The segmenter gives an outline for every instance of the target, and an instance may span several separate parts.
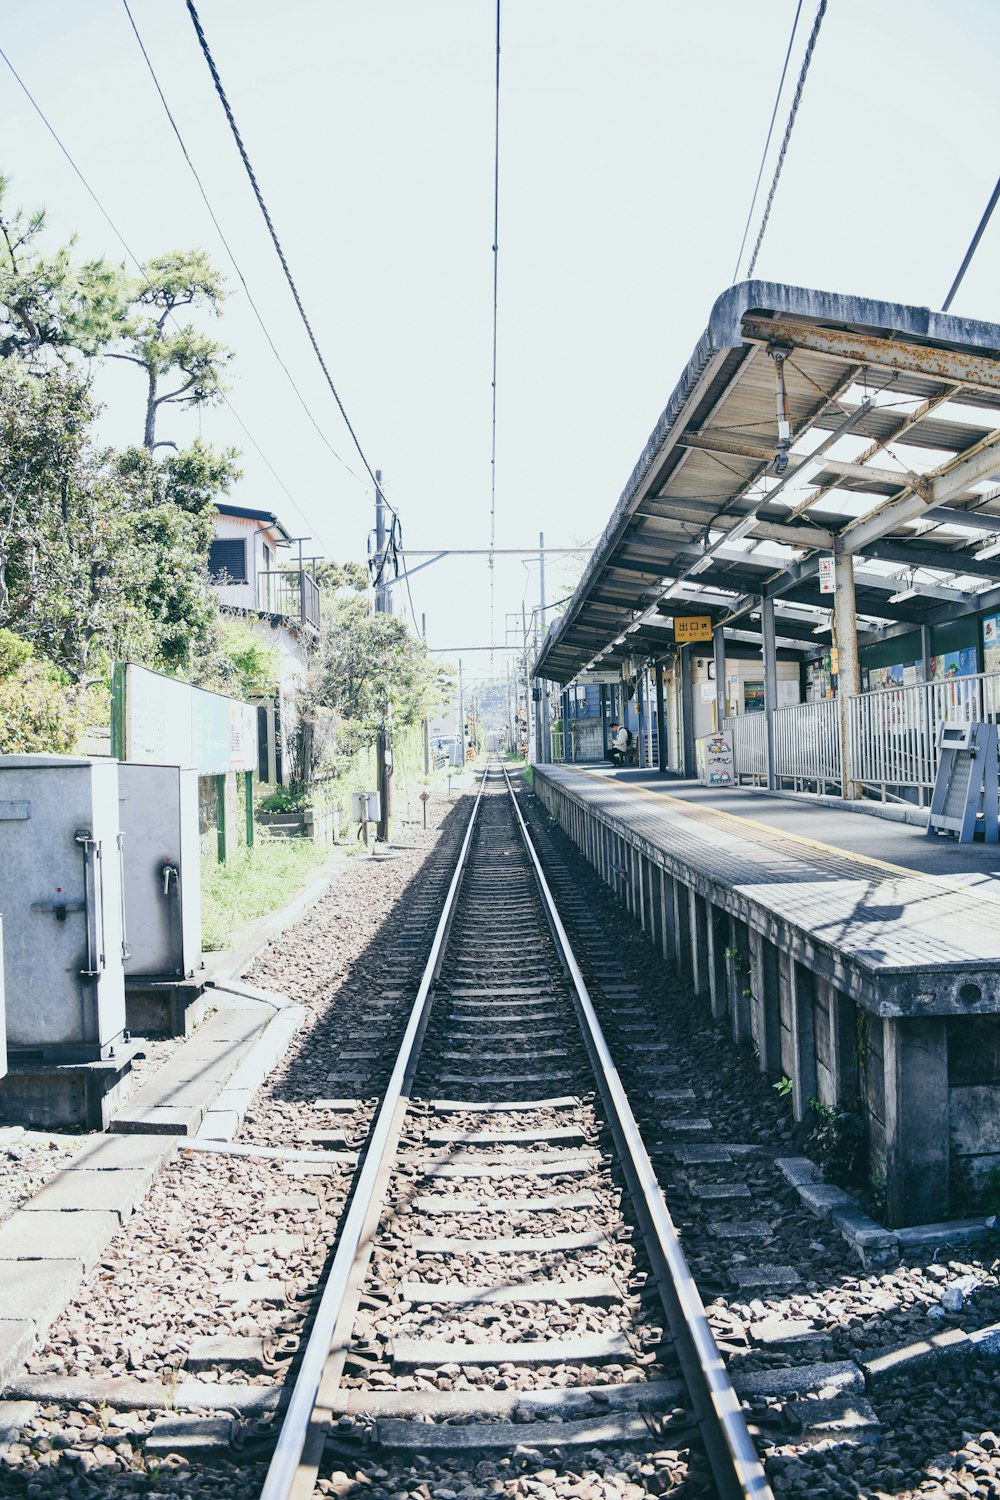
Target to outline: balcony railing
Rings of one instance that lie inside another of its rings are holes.
[[[303,570],[266,570],[257,574],[257,607],[266,612],[285,616],[318,630],[320,622],[320,604],[318,587],[310,575]]]

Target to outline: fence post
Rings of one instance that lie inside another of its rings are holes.
[[[112,757],[122,761],[126,758],[126,745],[125,722],[127,666],[125,662],[116,662],[113,666],[111,716],[111,737],[110,752]]]
[[[762,599],[761,608],[761,622],[765,710],[765,731],[766,781],[769,789],[776,789],[777,785],[774,734],[774,712],[777,705],[777,659],[776,654],[774,598],[769,596]]]
[[[834,632],[838,656],[838,691],[837,698],[840,723],[842,774],[842,794],[845,799],[853,799],[859,794],[854,779],[853,750],[851,728],[852,701],[860,687],[858,658],[856,606],[853,555],[845,552],[839,539],[835,539],[834,558]]]
[[[246,844],[248,848],[253,848],[255,833],[253,799],[253,771],[246,771],[244,775],[246,830]]]
[[[219,863],[226,863],[227,859],[226,802],[226,774],[220,774],[215,777],[217,801],[216,812],[217,838],[217,857]]]

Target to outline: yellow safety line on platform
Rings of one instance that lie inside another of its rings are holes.
[[[807,847],[853,861],[861,862],[894,874],[917,878],[934,878],[908,868],[899,866],[870,856],[858,854],[802,835],[775,828],[742,814],[732,813],[714,808],[699,807],[671,794],[639,786],[628,785],[628,790],[642,793],[661,802],[671,803],[681,811],[684,816],[707,822],[717,818],[737,824],[744,824],[764,832],[771,838],[777,837],[783,840],[791,840]]]
[[[961,894],[996,905],[1000,904],[1000,891],[995,895],[988,891],[981,891],[962,883],[955,877],[936,875],[880,860],[871,856],[856,853],[798,834],[775,828],[742,814],[732,813],[713,808],[702,808],[672,794],[621,781],[600,772],[581,772],[580,774],[604,780],[631,793],[640,793],[660,803],[671,803],[684,816],[696,821],[708,822],[715,818],[757,829],[773,838],[794,842],[805,847],[879,869],[895,875],[926,882],[949,894]],[[975,877],[981,872],[969,871],[970,877]]]

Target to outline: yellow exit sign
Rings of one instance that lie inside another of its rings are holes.
[[[680,642],[686,642],[712,640],[712,618],[707,616],[675,616],[674,621],[675,641]]]

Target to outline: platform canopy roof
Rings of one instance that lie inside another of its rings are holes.
[[[565,613],[550,626],[536,662],[535,674],[565,684],[627,656],[665,660],[674,650],[673,620],[677,614],[708,614],[738,640],[759,636],[761,598],[774,597],[777,641],[811,655],[828,647],[831,595],[819,592],[820,561],[836,548],[854,555],[859,638],[863,643],[994,606],[1000,611],[1000,327],[914,307],[753,280],[732,287],[714,303],[709,323],[638,461]]]

